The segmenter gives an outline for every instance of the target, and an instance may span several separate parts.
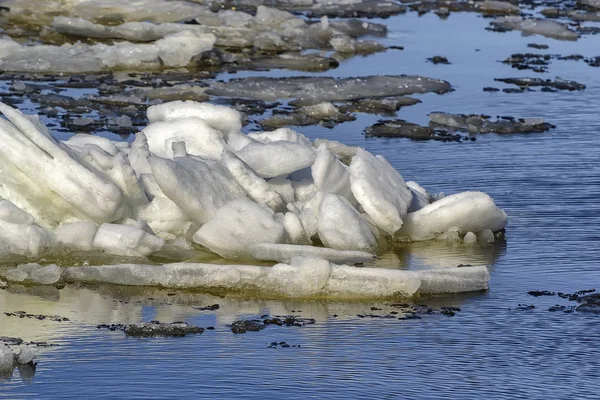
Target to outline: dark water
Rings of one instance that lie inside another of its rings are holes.
[[[515,70],[498,62],[513,53],[527,51],[526,43],[549,43],[549,53],[597,55],[599,40],[593,36],[566,43],[538,37],[523,38],[517,33],[494,33],[483,30],[488,21],[471,14],[453,14],[445,22],[432,15],[420,17],[410,14],[386,20],[390,27],[389,44],[405,45],[406,50],[350,60],[328,74],[339,76],[393,73],[415,73],[449,80],[457,90],[451,94],[422,96],[423,104],[401,110],[398,117],[424,124],[430,111],[511,115],[517,117],[542,117],[558,127],[544,134],[512,135],[479,135],[477,142],[459,143],[413,142],[406,140],[365,139],[361,130],[378,118],[367,115],[331,130],[315,127],[298,129],[309,136],[334,139],[384,155],[408,179],[414,179],[430,191],[451,193],[471,189],[488,192],[509,215],[506,248],[472,249],[435,244],[422,245],[384,257],[386,267],[444,265],[473,261],[488,261],[492,274],[490,289],[484,293],[422,300],[431,305],[457,305],[463,310],[451,318],[437,314],[410,321],[356,317],[374,306],[389,310],[386,303],[333,303],[256,300],[184,293],[169,296],[167,291],[108,287],[54,290],[30,289],[0,291],[0,307],[6,311],[19,310],[70,317],[71,322],[17,321],[0,314],[0,335],[19,336],[27,340],[45,340],[60,345],[42,351],[32,384],[15,372],[11,381],[0,385],[0,398],[116,398],[287,398],[461,398],[598,398],[600,320],[597,316],[546,311],[553,304],[573,305],[557,297],[530,297],[526,292],[536,289],[568,292],[600,287],[600,188],[599,133],[600,70],[576,61],[553,61],[548,76],[576,80],[588,86],[584,92],[503,94],[481,92],[484,86],[503,87],[493,77],[536,76],[533,72]],[[152,319],[168,322],[179,320],[217,328],[198,336],[175,339],[131,339],[118,332],[98,331],[97,323],[129,323]],[[302,327],[269,327],[261,332],[234,336],[226,325],[241,316],[293,314],[317,319],[315,324]],[[424,60],[436,54],[447,56],[453,65],[431,65]],[[271,341],[282,341],[302,347],[269,349]],[[192,307],[220,303],[219,311],[199,311]],[[514,310],[519,303],[535,304],[533,311]],[[277,71],[273,75],[296,75]]]

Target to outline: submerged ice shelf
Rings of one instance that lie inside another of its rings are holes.
[[[43,284],[62,280],[205,289],[249,290],[289,297],[313,297],[360,298],[480,290],[487,287],[489,275],[485,267],[447,268],[416,272],[338,265],[366,262],[392,242],[436,239],[493,242],[495,232],[505,229],[506,215],[485,192],[465,192],[437,199],[415,182],[405,182],[401,174],[383,158],[361,149],[321,140],[313,143],[303,135],[286,127],[268,132],[242,134],[241,114],[227,107],[204,103],[176,101],[148,108],[149,125],[136,136],[134,143],[114,142],[102,137],[77,135],[66,141],[57,141],[36,116],[29,116],[1,103],[0,110],[7,119],[0,119],[2,142],[0,146],[0,254],[9,266],[0,271],[7,280]],[[9,267],[23,260],[38,261],[45,257],[99,252],[136,259],[135,264],[36,269],[31,266]],[[185,261],[196,250],[215,253],[227,260],[240,260],[228,265],[189,263],[151,265],[146,256]],[[239,265],[254,260],[279,261],[275,266]]]

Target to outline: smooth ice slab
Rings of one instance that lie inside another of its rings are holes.
[[[311,166],[316,158],[315,152],[310,146],[283,141],[277,141],[269,143],[252,143],[247,145],[237,152],[237,156],[243,160],[255,171],[262,177],[267,178],[275,177],[288,174]]]
[[[375,260],[377,257],[373,254],[362,251],[354,251],[336,250],[328,248],[302,245],[260,243],[249,246],[250,253],[255,259],[269,261],[275,261],[287,263],[291,261],[293,257],[315,257],[325,259],[335,264],[357,264]]]
[[[236,110],[229,107],[207,103],[201,103],[193,101],[174,101],[172,102],[150,106],[147,111],[147,117],[150,122],[165,121],[170,121],[176,119],[193,117],[202,119],[213,128],[219,130],[224,133],[241,130],[242,125],[241,114]]]
[[[407,214],[405,222],[397,236],[416,241],[433,239],[438,235],[448,231],[452,228],[456,228],[464,234],[468,232],[479,232],[486,229],[495,232],[504,228],[507,220],[506,213],[496,206],[490,196],[482,192],[464,192],[445,197],[432,203],[413,213]]]
[[[232,291],[248,291],[267,296],[277,296],[299,298],[334,298],[341,299],[409,297],[417,293],[452,293],[485,290],[488,286],[489,273],[486,267],[447,268],[424,271],[409,271],[332,265],[322,258],[294,258],[291,264],[278,264],[272,267],[265,267],[249,265],[227,265],[184,263],[157,265],[124,264],[77,267],[66,268],[63,277],[67,280],[86,282],[109,283],[136,286],[154,286],[205,290],[216,289]]]

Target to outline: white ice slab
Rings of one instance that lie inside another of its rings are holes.
[[[302,245],[258,243],[250,246],[250,252],[253,257],[259,260],[265,260],[289,263],[295,257],[315,257],[325,259],[335,264],[354,264],[367,262],[376,259],[376,255],[361,251],[348,251],[336,250],[328,248]]]

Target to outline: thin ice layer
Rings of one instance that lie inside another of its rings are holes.
[[[295,257],[315,257],[325,259],[335,264],[355,264],[367,262],[376,259],[375,255],[362,251],[352,251],[336,250],[328,248],[302,245],[282,244],[260,243],[249,246],[250,254],[257,260],[276,261],[286,263],[290,262]]]
[[[362,298],[411,297],[422,287],[420,293],[437,293],[441,291],[449,293],[485,290],[488,286],[489,273],[486,267],[453,268],[430,270],[425,272],[329,265],[323,259],[295,258],[291,264],[278,264],[273,267],[266,267],[247,265],[223,265],[188,263],[180,263],[157,265],[126,264],[74,267],[65,269],[63,279],[84,282],[109,283],[136,286],[155,286],[177,288],[210,290],[214,289],[257,292],[263,295],[270,296],[350,299]]]
[[[433,239],[438,235],[447,231],[451,228],[456,228],[464,234],[468,232],[478,232],[488,229],[494,232],[504,228],[507,221],[506,213],[496,206],[490,196],[482,192],[470,191],[447,196],[428,205],[417,211],[406,216],[405,223],[397,236],[416,241]]]

